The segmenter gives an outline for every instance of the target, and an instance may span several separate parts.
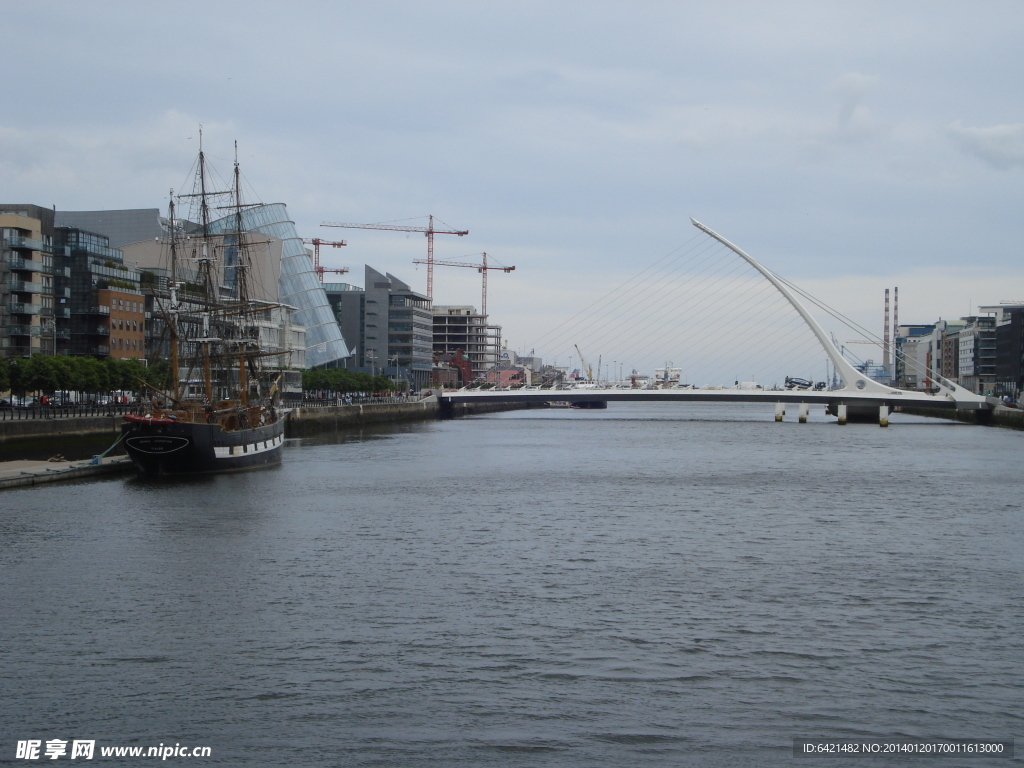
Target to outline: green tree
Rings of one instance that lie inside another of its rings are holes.
[[[73,363],[73,358],[62,355],[58,355],[49,358],[54,377],[54,391],[60,391],[70,389],[69,385]]]
[[[52,392],[59,388],[60,380],[60,369],[53,356],[37,354],[30,357],[31,369],[31,381],[30,388],[35,391],[46,392]]]
[[[83,392],[92,393],[98,393],[109,390],[107,375],[107,370],[102,362],[92,357],[78,357],[79,369],[77,379],[77,389]]]
[[[171,374],[169,361],[164,360],[159,360],[143,370],[142,378],[151,386],[160,391],[169,392],[171,388]]]
[[[13,394],[23,397],[28,390],[30,382],[31,368],[25,358],[17,358],[9,361],[9,371],[10,387]]]

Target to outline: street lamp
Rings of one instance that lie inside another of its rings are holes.
[[[57,354],[57,327],[56,316],[52,317],[44,318],[48,323],[48,327],[44,329],[50,331],[52,335],[52,348],[51,355],[56,356]]]

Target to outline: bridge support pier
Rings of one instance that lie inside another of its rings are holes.
[[[839,403],[837,409],[838,423],[841,425],[847,425],[847,405],[844,403]]]
[[[809,412],[809,404],[805,403],[801,403],[799,406],[799,414],[798,419],[799,423],[807,423]]]
[[[775,422],[782,422],[785,414],[785,404],[778,401],[775,405]]]
[[[887,405],[881,405],[879,408],[879,427],[887,427],[889,423],[888,421],[889,409]]]

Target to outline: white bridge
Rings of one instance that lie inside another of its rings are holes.
[[[991,410],[997,401],[973,393],[930,372],[930,378],[938,389],[936,394],[898,389],[873,380],[847,360],[786,283],[732,243],[691,218],[693,225],[736,254],[773,285],[806,324],[830,360],[842,385],[828,389],[791,389],[670,387],[662,389],[614,387],[590,385],[542,389],[465,389],[440,393],[442,407],[463,404],[497,402],[536,403],[559,402],[600,407],[610,401],[774,403],[776,420],[781,420],[787,404],[797,405],[801,422],[805,420],[810,404],[826,405],[842,424],[849,418],[877,418],[880,425],[887,426],[890,410],[902,407],[943,410]]]

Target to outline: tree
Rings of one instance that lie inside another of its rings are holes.
[[[94,357],[82,357],[78,359],[77,384],[74,388],[80,391],[90,393],[97,393],[109,390],[105,365]]]
[[[32,356],[29,361],[30,365],[30,387],[33,391],[52,392],[59,388],[60,382],[60,367],[56,365],[52,356],[38,354]]]
[[[26,359],[21,358],[9,360],[9,371],[10,387],[13,394],[23,397],[29,389],[31,369]]]

